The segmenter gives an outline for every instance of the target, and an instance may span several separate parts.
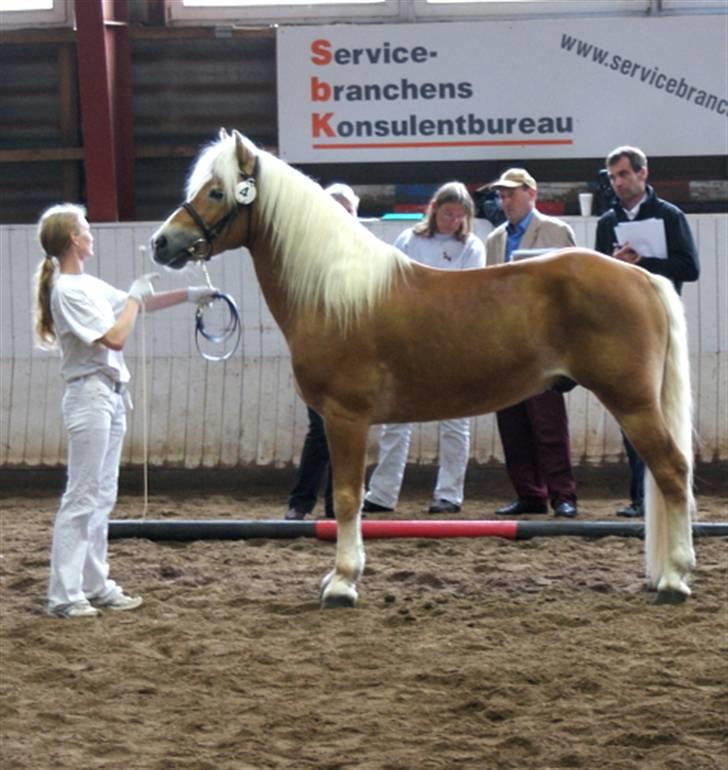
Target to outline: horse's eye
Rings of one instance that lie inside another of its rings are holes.
[[[209,196],[214,200],[219,201],[223,200],[224,196],[223,191],[217,188],[210,189]]]

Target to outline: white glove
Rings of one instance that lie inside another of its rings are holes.
[[[137,301],[143,306],[148,298],[154,294],[153,282],[160,277],[159,273],[146,273],[133,282],[128,292],[129,297]]]
[[[187,288],[187,301],[198,304],[203,303],[208,303],[219,293],[217,289],[213,287],[203,286],[195,286]]]

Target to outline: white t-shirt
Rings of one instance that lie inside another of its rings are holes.
[[[401,233],[393,244],[415,261],[431,267],[452,270],[459,270],[469,268],[479,268],[485,266],[485,249],[482,240],[477,236],[471,233],[463,242],[449,235],[437,234],[431,237],[416,235],[411,227]]]
[[[104,374],[115,381],[128,382],[130,377],[122,352],[113,350],[96,341],[106,334],[113,325],[128,299],[128,294],[93,276],[84,274],[67,274],[57,273],[51,295],[51,311],[62,354],[61,374],[64,380],[69,381],[80,377],[99,373]]]

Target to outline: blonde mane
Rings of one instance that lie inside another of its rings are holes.
[[[257,148],[244,139],[247,149],[258,157],[257,199],[254,205],[260,206],[260,219],[271,240],[274,257],[281,261],[283,282],[290,300],[296,309],[323,306],[326,314],[345,329],[357,321],[366,310],[376,307],[390,291],[395,278],[411,269],[411,260],[400,251],[378,239],[312,180],[268,153]],[[187,187],[188,200],[214,176],[219,180],[229,205],[234,205],[234,189],[240,178],[234,136],[222,139],[204,151],[190,176]]]

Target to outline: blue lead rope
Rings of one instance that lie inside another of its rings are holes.
[[[198,352],[205,360],[218,362],[227,360],[235,353],[240,343],[241,333],[240,315],[236,303],[230,295],[217,291],[211,300],[207,300],[198,304],[195,313],[195,341]],[[220,333],[210,333],[205,329],[204,318],[204,309],[216,301],[223,301],[227,309],[227,319]],[[232,346],[227,351],[220,355],[214,355],[206,352],[201,348],[200,337],[214,344],[225,346],[229,340],[234,339]]]

